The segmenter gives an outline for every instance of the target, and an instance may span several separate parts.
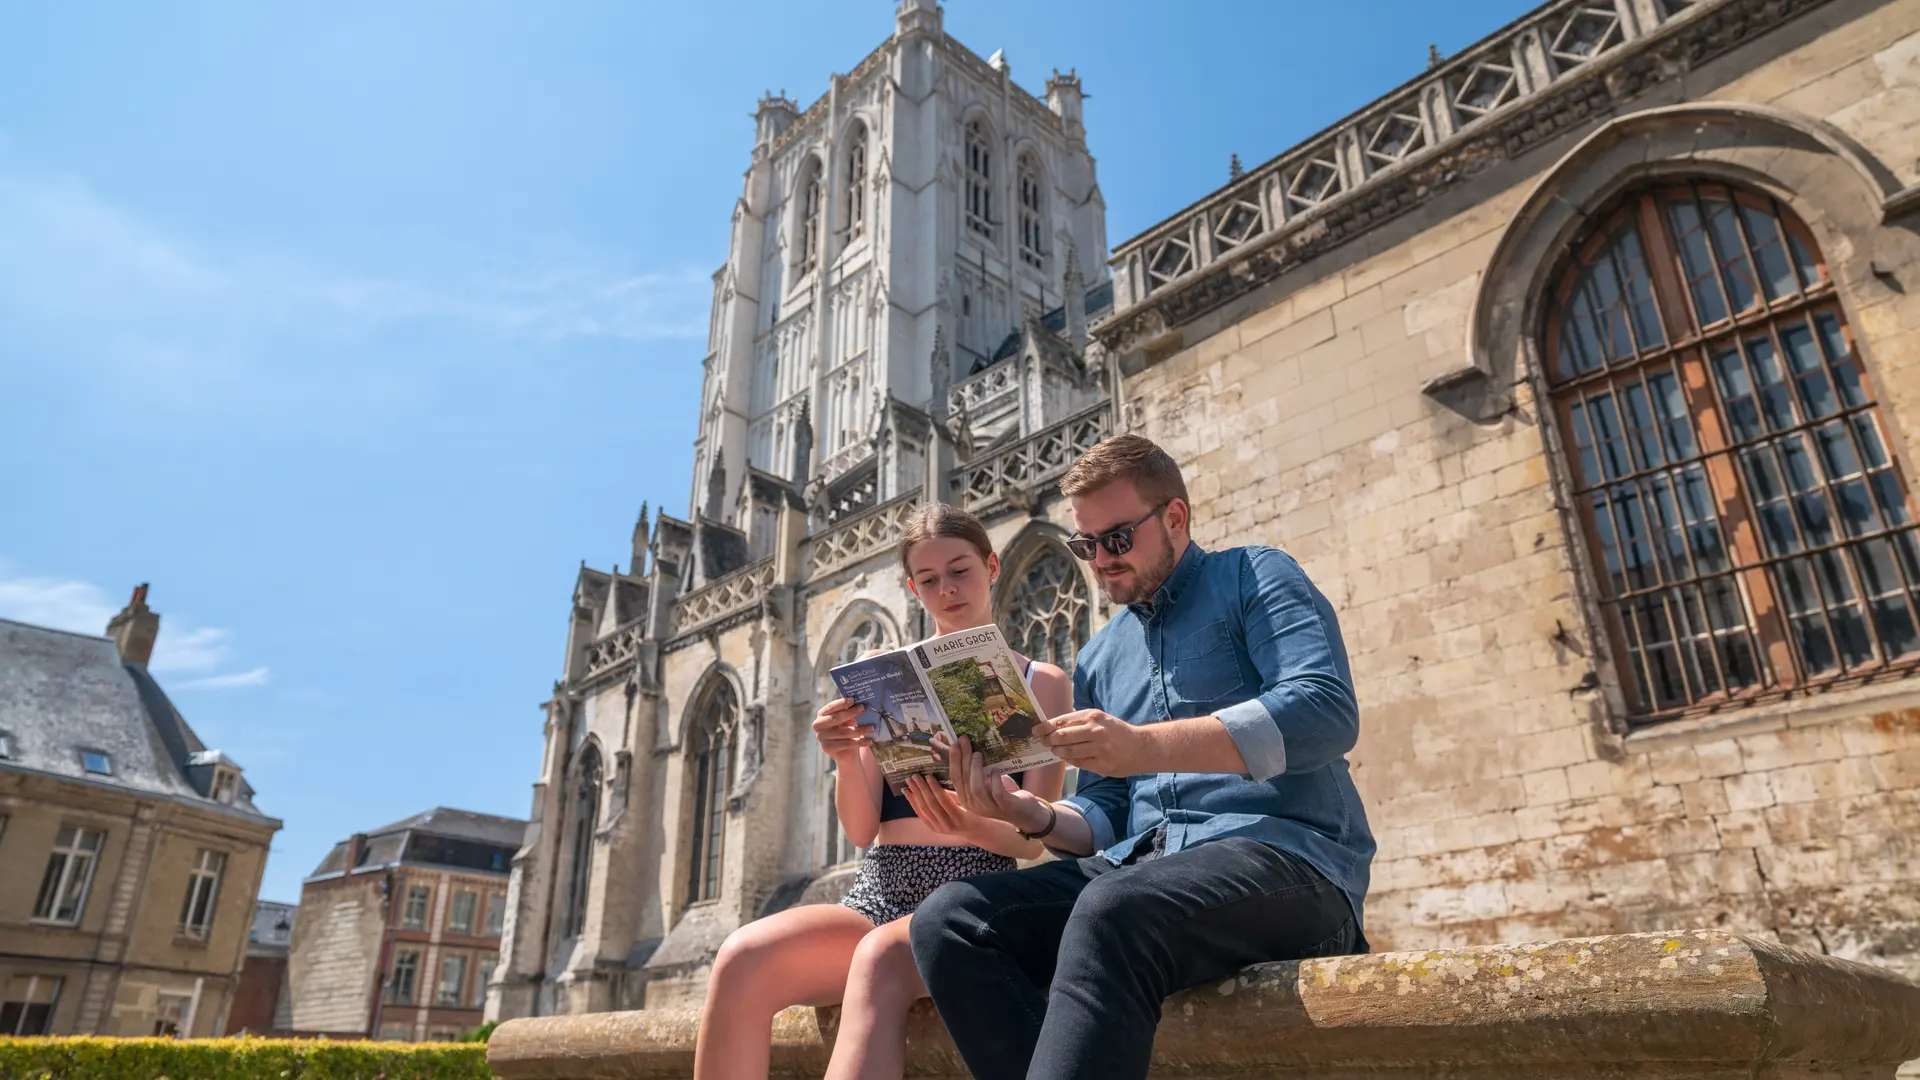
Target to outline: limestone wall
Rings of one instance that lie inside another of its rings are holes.
[[[1815,231],[1893,431],[1920,425],[1920,257],[1913,217],[1884,224],[1898,187],[1920,176],[1920,0],[1837,0],[1645,96],[1597,142],[1575,152],[1598,119],[1275,281],[1204,338],[1188,326],[1182,347],[1126,380],[1126,423],[1170,448],[1187,469],[1202,544],[1270,543],[1294,553],[1339,610],[1364,712],[1354,770],[1380,843],[1367,919],[1375,948],[1435,947],[1677,926],[1719,926],[1920,973],[1920,686],[1909,680],[1744,709],[1625,734],[1612,669],[1600,653],[1568,523],[1556,508],[1562,470],[1549,458],[1524,353],[1498,327],[1550,263],[1527,222],[1570,221],[1636,175],[1702,173],[1772,191]],[[1490,370],[1512,406],[1495,419],[1465,416],[1422,392],[1423,383],[1475,362]],[[1776,113],[1714,112],[1708,102],[1749,103]],[[1564,158],[1545,202],[1530,198],[1537,183]]]
[[[366,1032],[372,1016],[373,994],[378,978],[384,925],[376,875],[366,875],[356,880],[309,884],[303,891],[296,917],[288,963],[289,987],[293,1002],[293,1029],[314,1032]]]

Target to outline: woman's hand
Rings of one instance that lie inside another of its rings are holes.
[[[815,735],[824,752],[837,761],[857,757],[859,750],[870,744],[871,740],[857,721],[865,711],[865,706],[845,698],[838,698],[821,708],[812,724]]]
[[[929,828],[936,832],[971,840],[978,839],[983,819],[963,808],[952,793],[930,776],[917,774],[908,777],[905,786],[905,795],[920,820]]]
[[[973,815],[1006,822],[1024,833],[1035,833],[1045,828],[1055,814],[1048,801],[1019,787],[1009,775],[988,775],[983,757],[972,750],[970,740],[963,735],[952,749],[949,760],[949,774],[954,788],[951,796],[960,808]]]

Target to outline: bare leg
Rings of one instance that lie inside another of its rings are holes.
[[[846,982],[841,1020],[825,1080],[900,1080],[905,1066],[907,1014],[914,1002],[928,995],[914,964],[909,935],[910,916],[871,930],[856,948]]]
[[[772,1017],[792,1005],[823,1005],[837,1003],[843,995],[849,966],[861,939],[875,930],[864,916],[840,905],[809,905],[781,912],[739,928],[723,943],[712,968],[696,1046],[694,1080],[766,1080],[769,1070]]]

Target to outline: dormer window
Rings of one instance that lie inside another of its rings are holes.
[[[109,776],[113,775],[111,759],[105,751],[82,749],[80,753],[84,770],[90,774]]]
[[[10,760],[16,756],[16,749],[13,735],[6,731],[0,731],[0,760]]]
[[[238,775],[235,770],[222,767],[215,770],[210,791],[211,799],[225,805],[234,805],[238,787]]]

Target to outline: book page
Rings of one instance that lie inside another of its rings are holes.
[[[895,650],[831,669],[830,674],[842,696],[866,707],[858,722],[871,740],[870,749],[894,793],[902,794],[907,777],[922,773],[943,781],[947,778],[951,736],[907,650]]]
[[[966,736],[985,760],[989,774],[1015,773],[1059,760],[1033,735],[1038,725],[1047,718],[1038,706],[1011,651],[997,626],[991,625],[927,640],[910,648],[954,736]]]

